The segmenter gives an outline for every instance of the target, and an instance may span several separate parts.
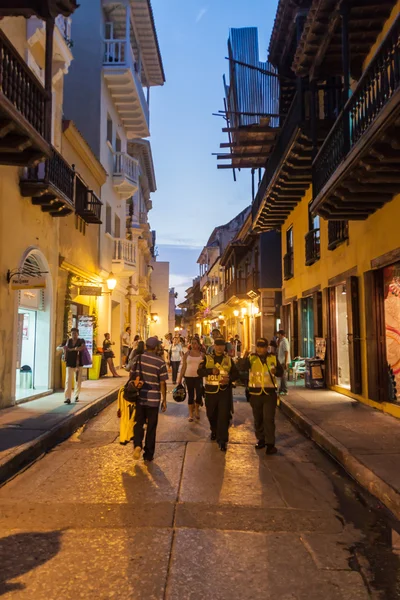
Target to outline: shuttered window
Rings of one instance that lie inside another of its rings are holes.
[[[361,359],[361,347],[360,324],[359,297],[359,292],[358,277],[353,276],[348,278],[346,282],[347,294],[347,317],[348,331],[349,351],[350,379],[351,391],[356,394],[362,394]]]
[[[384,306],[384,289],[383,274],[382,270],[372,270],[364,273],[365,305],[366,331],[366,341],[368,369],[368,397],[377,402],[383,402],[388,400],[387,372],[385,323]]]

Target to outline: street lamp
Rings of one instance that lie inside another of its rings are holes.
[[[117,284],[117,281],[113,273],[111,271],[106,281],[107,287],[109,291],[113,291],[115,288]]]

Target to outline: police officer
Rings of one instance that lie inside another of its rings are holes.
[[[214,339],[214,348],[212,354],[207,355],[204,360],[199,364],[198,375],[206,378],[205,383],[205,400],[207,416],[210,424],[211,434],[211,440],[217,440],[221,451],[225,452],[227,448],[229,424],[232,413],[232,382],[236,381],[239,377],[239,373],[235,364],[232,360],[225,352],[225,340],[221,338]]]
[[[266,454],[274,454],[278,451],[275,445],[275,415],[277,403],[277,391],[275,379],[276,361],[276,356],[271,352],[266,338],[258,338],[256,345],[256,353],[245,356],[240,362],[240,371],[249,371],[249,382],[248,387],[250,395],[250,402],[253,412],[255,431],[258,442],[255,447],[257,449],[262,449],[266,447]]]

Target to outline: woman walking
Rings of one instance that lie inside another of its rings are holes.
[[[111,346],[116,344],[110,340],[110,333],[104,333],[103,350],[103,355],[106,360],[111,372],[113,377],[120,377],[117,372],[114,365],[113,360],[115,356],[113,351],[111,350]]]
[[[189,416],[189,422],[193,422],[193,415],[198,421],[200,418],[199,408],[202,404],[202,378],[197,375],[197,372],[200,364],[204,359],[204,353],[202,353],[200,343],[197,338],[193,338],[191,344],[191,348],[184,356],[181,370],[179,378],[180,385],[184,376],[188,394]]]
[[[170,349],[170,362],[172,370],[172,380],[173,384],[177,384],[177,377],[181,360],[183,354],[179,336],[173,338],[173,343]]]

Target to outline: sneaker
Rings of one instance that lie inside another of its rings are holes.
[[[134,449],[133,456],[134,460],[138,460],[139,459],[141,455],[142,449],[141,447],[135,447]]]
[[[256,451],[257,450],[265,448],[266,445],[264,441],[263,440],[259,440],[255,446]]]
[[[64,402],[66,404],[71,404],[71,400],[69,399],[65,399]]]
[[[266,454],[268,455],[272,455],[277,453],[278,451],[274,444],[267,444],[266,450]]]

